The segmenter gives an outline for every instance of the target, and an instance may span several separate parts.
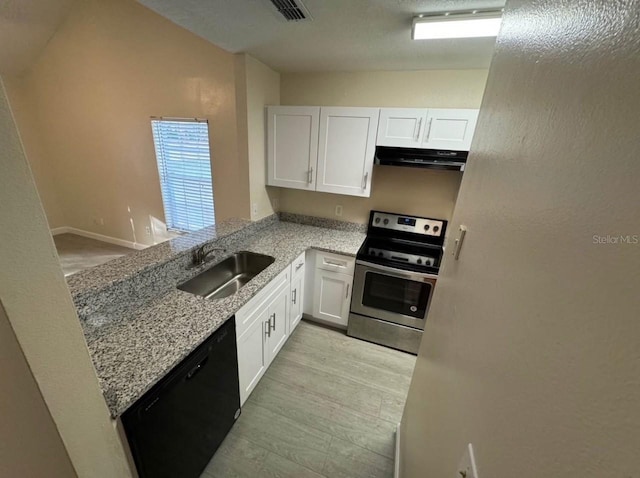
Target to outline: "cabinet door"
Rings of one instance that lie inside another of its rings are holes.
[[[380,118],[378,127],[376,144],[380,146],[403,147],[407,147],[420,148],[421,138],[427,117],[427,110],[415,108],[382,108],[380,111]]]
[[[270,106],[267,110],[267,171],[267,185],[300,189],[315,190],[315,185],[320,107]]]
[[[238,365],[241,406],[244,403],[265,372],[268,365],[267,358],[266,340],[267,326],[267,310],[263,310],[261,314],[257,315],[254,321],[237,341]]]
[[[370,197],[371,177],[374,158],[376,133],[378,124],[379,108],[322,107],[320,114],[320,120],[318,154],[318,174],[316,184],[316,191],[356,196]]]
[[[476,126],[478,114],[479,110],[471,109],[429,109],[427,118],[427,122],[421,147],[429,149],[444,149],[465,151],[469,151]]]
[[[350,304],[351,288],[353,277],[348,275],[324,270],[316,268],[314,286],[313,317],[335,324],[346,327],[348,322],[348,317]]]
[[[289,335],[289,282],[285,286],[281,287],[268,308],[268,317],[267,322],[269,325],[269,331],[267,335],[267,353],[268,357],[267,364],[270,364],[285,343]]]
[[[289,322],[289,333],[291,334],[299,323],[302,317],[304,300],[305,274],[304,262],[299,269],[292,273],[291,290],[291,306]]]

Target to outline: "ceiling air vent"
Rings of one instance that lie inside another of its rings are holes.
[[[309,19],[310,15],[302,3],[298,0],[270,0],[271,2],[276,8],[281,15],[288,21],[299,21]]]

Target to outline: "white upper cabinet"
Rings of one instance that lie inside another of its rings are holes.
[[[380,118],[378,127],[376,144],[380,146],[420,148],[422,134],[427,117],[427,109],[409,108],[382,108],[380,111]]]
[[[318,157],[316,187],[317,191],[356,196],[370,197],[371,181],[379,114],[379,108],[331,107],[322,107],[320,114]]]
[[[421,148],[430,149],[443,149],[452,150],[469,151],[476,126],[479,110],[475,109],[428,109],[426,125],[422,140]]]
[[[280,106],[268,106],[267,111],[267,121],[268,125],[267,138],[267,185],[308,190],[315,190],[318,138],[318,132],[320,113],[320,107]]]
[[[381,108],[376,144],[380,146],[403,147],[430,149],[442,149],[468,151],[470,148],[477,121],[478,109],[426,109],[404,108]]]

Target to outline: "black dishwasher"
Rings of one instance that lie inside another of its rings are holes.
[[[235,319],[231,318],[129,409],[121,417],[140,478],[187,478],[199,476],[240,414],[240,404],[235,329]]]

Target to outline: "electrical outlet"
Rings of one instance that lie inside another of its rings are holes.
[[[104,220],[105,219],[96,217],[96,218],[93,219],[94,224],[100,226],[104,226]]]
[[[279,209],[279,200],[276,198],[272,200],[272,206],[275,211],[278,211]]]
[[[145,230],[147,236],[151,236],[151,229],[148,225],[147,227],[146,225]]]
[[[457,470],[458,470],[455,478],[478,478],[477,466],[476,466],[472,444],[468,444],[464,453],[459,463]]]
[[[252,206],[252,216],[255,217],[258,215],[258,205],[257,203],[253,203]]]
[[[336,205],[335,211],[335,215],[338,216],[342,216],[343,211],[343,207],[340,205]]]

